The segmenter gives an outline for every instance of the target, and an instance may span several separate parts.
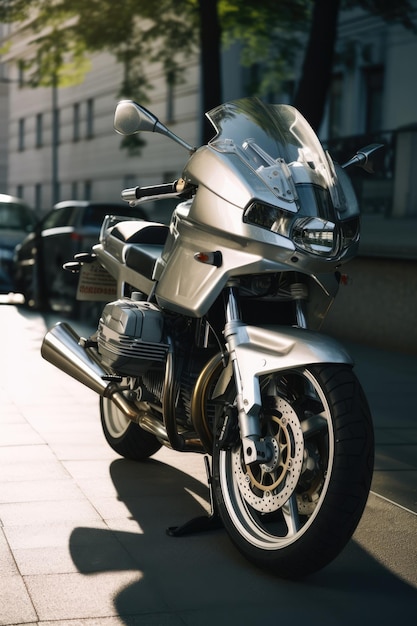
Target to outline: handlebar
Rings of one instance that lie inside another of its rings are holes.
[[[122,191],[121,196],[124,201],[131,203],[136,203],[137,200],[159,196],[164,196],[172,194],[176,196],[182,193],[186,188],[186,184],[183,178],[170,183],[155,185],[153,186],[129,188]]]

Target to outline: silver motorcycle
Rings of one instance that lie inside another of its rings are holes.
[[[205,455],[212,509],[211,514],[168,530],[174,536],[222,525],[243,556],[259,566],[284,578],[296,579],[311,574],[334,559],[350,539],[363,513],[370,487],[373,465],[373,430],[370,410],[348,354],[335,340],[319,333],[319,328],[337,292],[343,264],[356,255],[360,234],[359,207],[344,167],[355,163],[368,168],[374,144],[357,153],[343,168],[332,160],[302,115],[290,105],[266,105],[257,99],[249,98],[223,104],[206,114],[216,130],[214,139],[197,150],[168,129],[152,113],[132,101],[120,101],[115,112],[115,130],[125,135],[146,131],[161,133],[183,146],[190,154],[180,179],[172,183],[123,190],[122,196],[130,205],[168,197],[179,198],[169,225],[107,216],[97,246],[64,267],[80,273],[79,297],[106,300],[95,334],[83,339],[66,323],[58,323],[43,339],[42,356],[100,395],[101,422],[108,444],[121,456],[141,462],[164,445],[180,452],[200,452]]]

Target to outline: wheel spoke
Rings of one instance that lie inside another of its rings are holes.
[[[282,547],[293,542],[314,517],[325,481],[321,480],[321,462],[326,470],[331,452],[328,448],[332,425],[331,416],[326,399],[314,377],[306,370],[288,375],[287,386],[289,391],[286,397],[269,395],[263,399],[263,435],[273,450],[272,458],[265,464],[245,465],[240,446],[221,454],[225,476],[230,473],[233,480],[227,484],[229,512],[237,523],[241,524],[262,542],[264,537],[268,544],[275,537],[276,546]],[[314,506],[299,499],[304,493],[309,503],[314,501]],[[294,392],[290,393],[290,382]]]
[[[287,371],[279,371],[260,379],[262,395],[261,432],[273,452],[267,463],[245,465],[240,446],[215,448],[213,477],[216,495],[228,533],[244,555],[255,563],[287,578],[298,578],[313,573],[328,563],[346,544],[356,526],[365,505],[372,474],[373,441],[371,417],[358,382],[349,366],[342,364],[321,364]],[[352,498],[352,507],[340,507],[339,499],[342,492]],[[337,435],[337,430],[349,427],[349,433],[340,441]],[[349,458],[354,458],[358,465],[345,462]],[[322,542],[317,542],[318,532],[322,533]],[[358,439],[361,446],[358,454]]]
[[[266,478],[267,472],[261,468],[261,473],[259,478],[259,482],[261,485],[265,485],[267,483],[265,482]]]
[[[288,530],[287,536],[291,536],[296,534],[300,527],[300,523],[299,518],[296,498],[294,493],[285,504],[282,508],[283,517]]]

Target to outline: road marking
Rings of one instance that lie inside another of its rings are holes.
[[[370,493],[374,495],[397,507],[402,509],[407,512],[412,514],[413,515],[417,516],[417,512],[414,511],[396,502],[395,502],[388,498],[371,490]]]

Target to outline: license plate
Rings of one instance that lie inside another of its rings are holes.
[[[90,263],[84,263],[81,268],[79,276],[77,293],[76,298],[82,301],[104,301],[108,302],[117,298],[117,282],[113,278],[101,265],[97,260]]]

